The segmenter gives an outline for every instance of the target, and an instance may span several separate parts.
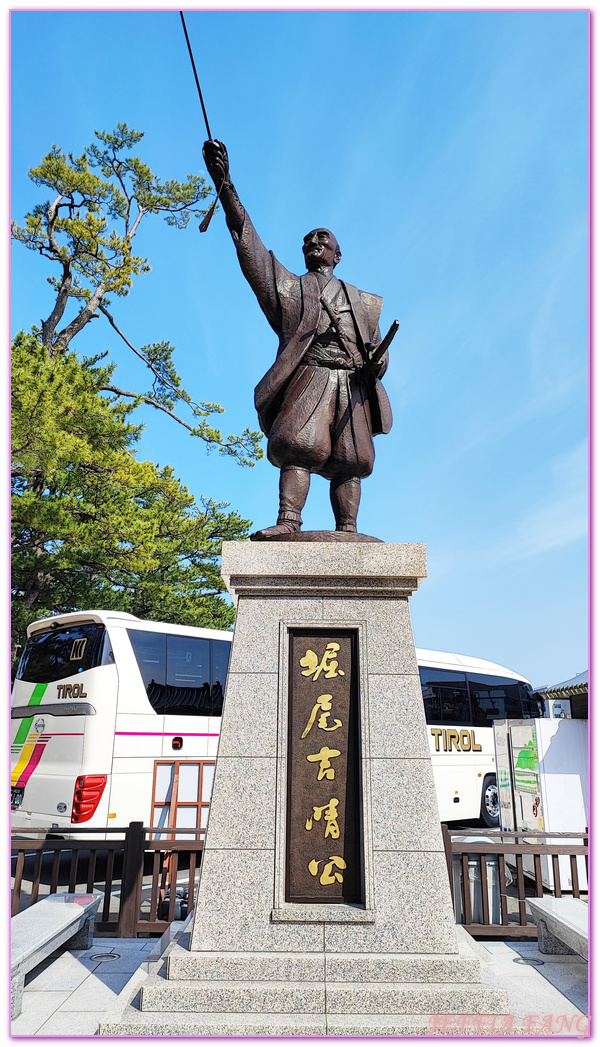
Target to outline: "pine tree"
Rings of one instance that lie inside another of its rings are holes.
[[[55,146],[29,174],[33,181],[52,190],[52,200],[34,207],[22,225],[12,223],[13,238],[47,259],[55,268],[49,280],[56,294],[49,316],[29,334],[20,331],[12,345],[12,449],[13,645],[23,646],[27,624],[43,616],[83,608],[117,608],[146,618],[227,629],[234,619],[233,607],[224,599],[219,567],[221,541],[247,537],[249,523],[225,505],[201,497],[197,503],[170,467],[139,461],[136,453],[143,427],[135,422],[135,407],[146,402],[184,426],[208,447],[250,466],[263,455],[260,433],[247,429],[240,435],[223,436],[210,417],[223,411],[221,405],[193,398],[183,387],[173,361],[174,348],[167,340],[136,348],[119,327],[108,306],[131,291],[135,278],[149,270],[149,262],[132,251],[141,222],[159,214],[171,225],[184,229],[193,216],[202,216],[210,187],[196,174],[183,181],[161,180],[131,151],[144,136],[120,123],[112,133],[95,132],[96,141],[77,158]],[[149,390],[123,390],[115,381],[116,365],[103,353],[91,359],[77,355],[75,340],[89,323],[101,317],[151,373]]]
[[[233,620],[233,609],[220,595],[225,589],[218,569],[222,541],[246,538],[249,522],[220,504],[203,499],[198,506],[169,466],[161,468],[138,460],[135,452],[142,428],[131,421],[132,405],[111,401],[99,392],[111,370],[79,361],[72,350],[51,358],[37,337],[20,334],[13,343],[12,422],[13,643],[23,645],[27,624],[46,615],[84,608],[118,608],[145,618],[227,629]]]
[[[192,217],[205,216],[207,209],[200,206],[211,190],[200,175],[188,175],[186,181],[161,180],[131,151],[144,136],[120,123],[113,132],[95,132],[96,142],[85,149],[80,157],[68,156],[56,145],[28,175],[36,185],[52,189],[53,199],[35,206],[22,225],[12,222],[12,237],[51,262],[55,269],[48,279],[55,292],[54,308],[35,330],[51,358],[67,350],[76,336],[93,320],[102,317],[150,372],[152,385],[148,390],[126,390],[114,383],[112,372],[103,389],[137,405],[143,402],[163,412],[221,454],[232,456],[244,465],[250,465],[263,456],[260,431],[246,429],[239,435],[224,435],[210,423],[211,416],[224,412],[220,404],[194,399],[183,386],[173,363],[174,347],[165,339],[137,348],[119,327],[110,309],[113,294],[118,298],[128,295],[134,278],[150,270],[148,260],[133,253],[134,241],[142,222],[152,215],[163,217],[169,225],[184,230]],[[180,410],[188,413],[189,421],[180,415]]]

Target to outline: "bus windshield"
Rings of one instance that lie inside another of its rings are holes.
[[[105,626],[98,623],[88,623],[60,627],[32,635],[26,644],[17,671],[17,679],[35,683],[53,682],[105,664],[110,660],[110,646],[107,636],[105,644]]]

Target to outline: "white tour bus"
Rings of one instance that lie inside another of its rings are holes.
[[[126,613],[107,611],[72,612],[30,624],[12,695],[11,720],[11,820],[13,829],[45,827],[56,835],[68,837],[72,825],[104,829],[138,820],[146,825],[191,827],[206,826],[232,633],[144,621]]]
[[[100,831],[135,821],[166,828],[206,826],[232,633],[141,620],[122,612],[92,611],[60,615],[31,624],[13,689],[11,715],[11,801],[13,829],[45,827],[52,834],[69,837],[71,826],[83,825]],[[540,714],[527,680],[491,662],[456,655],[416,649],[441,820],[483,818],[487,825],[497,824],[492,718],[520,718]]]
[[[531,718],[543,715],[543,707],[533,695],[530,683],[523,676],[492,662],[466,656],[417,648],[416,652],[422,688],[432,764],[441,821],[480,819],[488,827],[498,826],[499,810],[492,723],[496,719],[516,719]]]

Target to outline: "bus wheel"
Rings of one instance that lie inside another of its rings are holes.
[[[485,825],[491,828],[497,827],[499,823],[499,804],[497,784],[495,775],[487,775],[484,779],[482,792],[481,809],[481,819]]]

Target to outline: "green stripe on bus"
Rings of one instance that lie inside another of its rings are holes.
[[[33,715],[22,720],[13,744],[23,744],[26,739],[33,720]],[[35,706],[39,705],[48,685],[47,683],[38,683],[35,686],[28,704],[30,706]]]

